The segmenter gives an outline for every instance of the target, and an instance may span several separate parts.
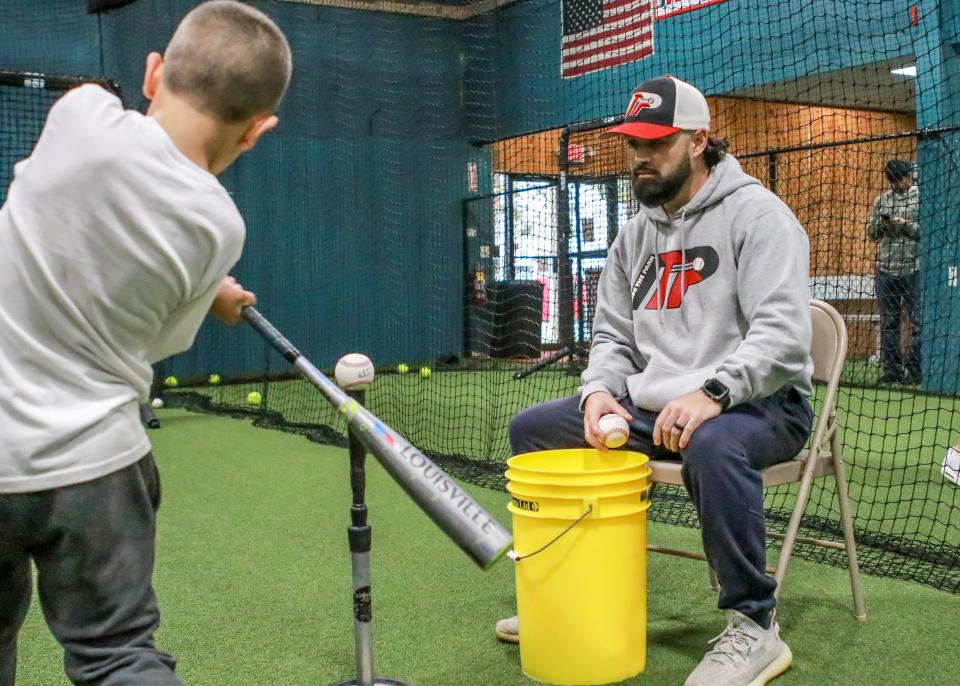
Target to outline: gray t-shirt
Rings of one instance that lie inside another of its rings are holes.
[[[32,492],[89,481],[130,465],[148,453],[149,442],[139,420],[137,403],[147,397],[152,376],[151,363],[190,347],[224,277],[240,257],[245,234],[244,223],[228,193],[214,176],[185,157],[154,119],[124,109],[117,98],[98,86],[86,85],[68,92],[51,108],[44,130],[31,156],[17,164],[6,202],[0,211],[0,459],[0,493]]]

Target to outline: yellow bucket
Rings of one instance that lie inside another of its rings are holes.
[[[646,516],[650,469],[645,455],[626,451],[600,452],[589,448],[538,452],[516,455],[507,462],[514,538],[517,605],[521,633],[520,650],[521,666],[525,675],[542,682],[572,686],[606,684],[628,679],[643,671],[645,664],[646,620]]]

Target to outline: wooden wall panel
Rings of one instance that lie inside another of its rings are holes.
[[[865,226],[873,198],[887,186],[881,170],[886,160],[895,156],[915,160],[915,141],[914,137],[779,154],[777,160],[776,192],[794,211],[810,236],[812,275],[872,274],[875,248],[865,237]],[[738,156],[745,170],[769,186],[767,156],[751,157],[751,153],[775,149],[820,144],[914,130],[915,117],[904,114],[811,106],[730,98],[709,98],[716,135],[727,139],[731,152]],[[558,155],[560,129],[493,144],[493,169],[498,172],[554,176],[559,174]],[[601,137],[598,131],[571,136],[571,142],[583,144],[588,152],[586,162],[571,166],[571,175],[593,177],[624,173],[626,166],[622,139]]]

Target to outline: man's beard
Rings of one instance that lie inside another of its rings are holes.
[[[692,172],[692,166],[688,157],[683,157],[677,168],[672,172],[666,175],[656,176],[649,179],[633,178],[633,189],[636,199],[642,204],[648,207],[655,207],[664,205],[674,199],[679,193],[688,180]]]

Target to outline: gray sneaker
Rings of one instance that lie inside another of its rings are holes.
[[[519,623],[517,615],[512,617],[500,620],[496,623],[495,630],[496,637],[502,641],[515,644],[519,643]]]
[[[791,664],[792,654],[789,648],[779,635],[779,627],[774,621],[766,631],[749,618],[734,610],[727,610],[727,627],[721,634],[710,641],[714,645],[686,680],[685,686],[764,686],[770,680],[783,673]]]

